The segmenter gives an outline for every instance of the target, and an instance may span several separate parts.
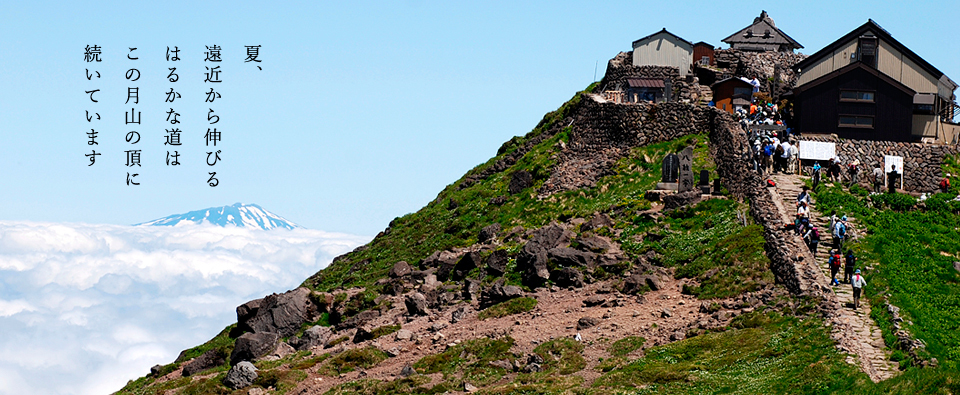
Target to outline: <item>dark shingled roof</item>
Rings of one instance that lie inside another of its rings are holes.
[[[763,10],[759,18],[755,18],[754,23],[746,27],[722,40],[722,42],[744,49],[753,50],[776,50],[782,45],[786,45],[794,49],[804,48],[801,44],[775,26],[774,21]]]

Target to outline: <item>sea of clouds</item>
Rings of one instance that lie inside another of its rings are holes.
[[[370,240],[366,237],[304,229],[266,231],[258,229],[189,224],[167,227],[0,221],[0,394],[108,394],[119,390],[127,381],[145,375],[153,365],[171,363],[182,350],[202,343],[236,320],[235,307],[243,302],[292,289],[336,257]]]

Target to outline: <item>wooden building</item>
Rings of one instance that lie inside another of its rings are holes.
[[[752,101],[753,85],[737,77],[731,77],[719,81],[710,86],[713,93],[713,100],[715,103],[715,107],[733,114],[738,106],[748,109]]]
[[[660,31],[637,40],[633,42],[633,66],[653,65],[662,66],[670,66],[678,68],[681,77],[685,77],[690,71],[693,57],[693,44],[669,32],[665,28]]]
[[[705,66],[716,66],[715,57],[715,47],[705,42],[702,41],[697,43],[693,44],[693,61],[697,64]]]
[[[624,100],[627,102],[637,103],[646,101],[661,102],[665,100],[665,81],[662,79],[631,78],[627,80],[626,98]]]
[[[944,120],[954,114],[956,83],[894,38],[874,21],[868,22],[795,65],[794,70],[798,76],[797,86],[794,90],[798,131],[809,134],[836,134],[842,138],[889,141],[953,141],[960,133],[960,126]]]
[[[773,19],[769,17],[766,11],[762,11],[759,17],[755,18],[753,23],[724,39],[721,41],[730,45],[734,49],[746,51],[763,52],[768,51],[793,52],[794,50],[804,48],[798,42],[775,26]]]

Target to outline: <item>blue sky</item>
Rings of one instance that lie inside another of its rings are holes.
[[[133,224],[172,214],[238,202],[257,204],[311,229],[374,235],[393,218],[419,209],[449,183],[488,158],[510,137],[527,133],[541,117],[593,81],[595,65],[601,78],[606,61],[638,39],[664,27],[687,40],[721,45],[721,39],[752,22],[762,8],[810,54],[872,18],[910,48],[955,80],[960,80],[960,52],[955,49],[955,22],[960,6],[954,1],[882,2],[769,2],[750,5],[715,2],[437,2],[415,1],[375,2],[170,2],[6,2],[0,5],[0,72],[5,90],[0,97],[6,152],[0,164],[0,220]],[[222,161],[216,165],[220,186],[208,188],[203,139],[208,107],[220,115]],[[164,166],[163,120],[170,106],[181,113],[184,143],[179,169]],[[215,43],[223,48],[221,100],[204,104],[203,51]],[[124,150],[131,149],[122,136],[132,129],[142,133],[141,187],[127,187]],[[87,167],[84,109],[101,112],[98,164]],[[143,124],[134,129],[123,124],[126,87],[139,86]],[[179,83],[167,83],[166,46],[180,47]],[[94,66],[83,62],[83,47],[92,44],[103,46],[103,62]],[[261,45],[262,71],[243,61],[245,45]],[[142,80],[129,85],[122,74],[132,66],[141,70]],[[162,100],[171,86],[183,95],[173,106]],[[101,71],[101,80],[87,81],[83,72],[89,67]],[[83,91],[101,88],[95,107]],[[137,47],[138,61],[126,60],[127,47]]]

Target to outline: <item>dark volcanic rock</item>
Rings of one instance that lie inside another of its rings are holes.
[[[458,254],[450,251],[436,251],[428,257],[423,260],[423,266],[430,268],[436,268],[436,276],[441,281],[446,281],[457,262],[460,257]]]
[[[505,273],[508,260],[508,254],[506,250],[496,250],[487,257],[486,262],[486,272],[490,275],[497,276],[501,276]]]
[[[543,227],[534,232],[533,237],[524,246],[517,258],[517,269],[521,271],[522,279],[525,285],[535,288],[540,286],[548,280],[550,275],[547,264],[549,259],[546,251],[568,244],[573,235],[572,232],[567,231],[560,226],[551,224]]]
[[[403,277],[409,275],[412,271],[412,267],[405,261],[399,261],[393,266],[389,272],[389,276],[393,278],[398,278]]]
[[[251,385],[258,378],[257,369],[253,364],[247,361],[243,361],[232,367],[228,372],[222,383],[233,390],[244,388]]]
[[[508,187],[509,194],[516,194],[527,188],[531,187],[533,184],[533,180],[532,176],[529,172],[522,170],[514,172],[512,175],[510,183]]]
[[[474,300],[478,298],[480,290],[481,281],[476,279],[466,279],[464,281],[461,293],[462,298],[466,300]]]
[[[472,269],[482,266],[482,258],[479,252],[475,251],[471,251],[463,255],[463,256],[456,264],[451,274],[451,278],[456,281],[458,281],[466,277]]]
[[[380,316],[380,310],[365,310],[350,318],[336,325],[337,330],[343,330],[358,327]]]
[[[557,286],[565,287],[572,286],[578,288],[583,287],[583,275],[578,269],[568,267],[552,272],[551,274],[551,278]]]
[[[454,310],[451,314],[451,323],[456,323],[465,318],[467,313],[466,311],[466,307],[461,307],[459,308]]]
[[[321,347],[333,334],[332,330],[328,327],[318,326],[317,325],[307,329],[301,337],[291,339],[291,345],[297,350],[308,350],[314,347]]]
[[[600,319],[593,317],[583,317],[578,320],[577,326],[577,330],[581,330],[596,326],[600,323]]]
[[[359,327],[356,332],[352,341],[355,344],[363,342],[368,340],[372,340],[374,338],[372,333],[363,327]]]
[[[522,290],[515,286],[504,286],[504,279],[501,278],[488,287],[483,289],[480,295],[480,308],[484,309],[494,305],[522,295]]]
[[[182,376],[190,376],[205,370],[222,365],[226,361],[227,355],[224,349],[219,348],[209,350],[185,365],[182,371]]]
[[[408,377],[414,375],[418,374],[417,373],[410,365],[405,365],[401,370],[399,374],[402,377]]]
[[[252,301],[237,307],[238,327],[242,330],[257,333],[269,332],[278,334],[282,337],[291,336],[299,330],[303,323],[315,321],[319,316],[319,309],[310,298],[310,290],[305,288],[299,288],[282,294],[270,295],[258,301]]]
[[[698,203],[701,199],[701,191],[697,190],[690,191],[669,195],[663,198],[664,205],[664,209],[674,209]]]
[[[486,243],[491,241],[495,239],[498,235],[502,228],[499,223],[495,223],[482,228],[478,236],[478,241],[481,243]]]
[[[601,213],[595,213],[591,218],[591,219],[584,223],[580,227],[581,231],[589,231],[601,228],[602,227],[613,227],[613,221],[608,215]]]
[[[559,266],[567,267],[576,266],[584,267],[593,263],[596,258],[596,254],[567,247],[557,247],[548,251],[547,255],[549,260],[555,263]]]
[[[407,296],[404,301],[409,315],[428,315],[427,302],[426,297],[421,293],[417,292]]]
[[[594,235],[579,235],[575,241],[578,245],[578,249],[599,253],[604,253],[612,248],[612,243],[606,238]]]
[[[595,295],[584,299],[582,302],[586,307],[590,307],[597,306],[601,305],[607,301],[607,298],[601,295]]]
[[[638,292],[641,288],[645,286],[654,291],[661,289],[662,285],[660,281],[656,276],[648,275],[635,274],[626,279],[623,286],[622,292],[626,294],[633,294]]]
[[[279,343],[279,336],[275,333],[246,333],[237,338],[235,343],[235,347],[230,357],[231,365],[235,365],[242,361],[251,361],[256,359],[273,351]]]

